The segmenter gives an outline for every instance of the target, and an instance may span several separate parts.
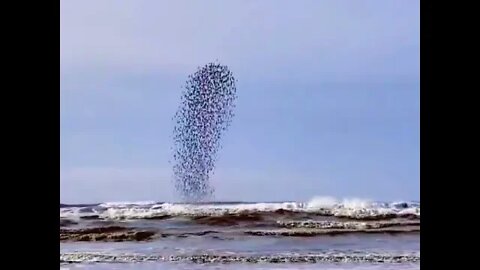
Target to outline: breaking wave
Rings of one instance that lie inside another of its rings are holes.
[[[240,202],[231,203],[227,202],[219,202],[192,204],[177,203],[140,202],[110,202],[98,204],[84,205],[70,205],[62,204],[60,207],[60,218],[83,219],[93,218],[112,220],[139,219],[152,219],[170,216],[217,216],[234,215],[257,214],[301,214],[321,216],[331,216],[359,220],[372,220],[389,219],[399,217],[416,218],[420,218],[420,202],[376,202],[368,200],[352,199],[339,200],[329,197],[317,197],[307,202],[260,202],[256,203]]]

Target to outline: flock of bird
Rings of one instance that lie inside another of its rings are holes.
[[[221,147],[220,139],[231,123],[234,113],[236,94],[235,80],[228,67],[217,63],[210,63],[197,70],[194,74],[189,76],[182,94],[180,107],[175,115],[174,139],[173,169],[176,188],[185,201],[201,201],[207,199],[213,194],[214,190],[210,183],[209,178],[214,169],[218,151]]]

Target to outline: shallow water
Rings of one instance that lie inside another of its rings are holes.
[[[204,204],[192,206],[152,203],[124,203],[82,206],[78,207],[64,206],[60,209],[61,220],[68,220],[77,223],[62,227],[63,231],[95,227],[119,226],[137,230],[152,230],[156,232],[155,236],[147,241],[133,242],[89,242],[61,241],[60,268],[65,269],[330,269],[419,269],[420,256],[419,231],[419,204],[395,206],[394,204],[358,204],[348,207],[338,204],[315,209],[301,203],[251,204],[240,203]],[[404,213],[418,213],[418,215],[405,217]],[[392,234],[391,228],[400,229]],[[380,227],[388,231],[375,231]],[[345,213],[351,214],[345,218]]]

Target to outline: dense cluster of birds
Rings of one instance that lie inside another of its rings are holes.
[[[214,190],[209,181],[209,176],[214,170],[217,153],[221,146],[220,141],[222,135],[229,126],[234,115],[236,92],[235,79],[227,66],[216,63],[210,63],[197,70],[194,74],[189,76],[183,91],[180,106],[174,117],[175,125],[173,139],[174,137],[174,160],[173,169],[176,188],[185,201],[200,201],[210,198]]]

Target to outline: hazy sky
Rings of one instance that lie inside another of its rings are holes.
[[[383,200],[419,199],[419,1],[413,0],[298,0],[162,1],[158,0],[102,1],[70,0],[61,3],[61,201],[69,203],[138,200],[177,201],[173,188],[170,163],[173,125],[172,118],[180,101],[181,88],[189,75],[198,67],[216,59],[229,66],[237,80],[238,103],[232,125],[223,138],[223,145],[212,181],[216,189],[216,199],[253,201],[294,200],[306,201],[315,196],[356,197]]]

